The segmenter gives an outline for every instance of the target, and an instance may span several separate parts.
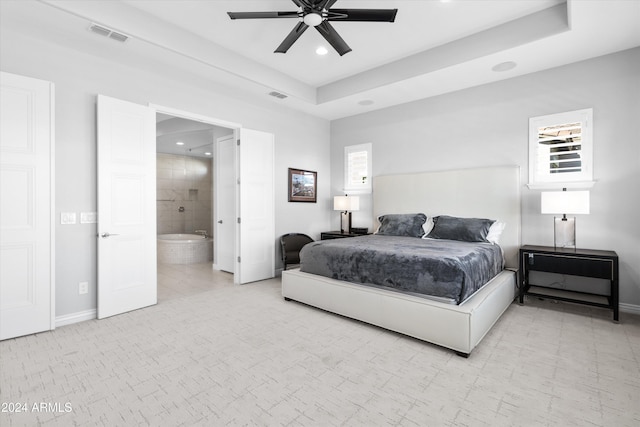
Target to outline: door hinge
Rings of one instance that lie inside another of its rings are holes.
[[[237,218],[237,223],[240,224],[241,222],[241,218]]]
[[[237,146],[240,146],[240,139],[238,139],[237,142]]]
[[[241,262],[241,258],[239,255],[237,258],[237,262],[240,263]]]

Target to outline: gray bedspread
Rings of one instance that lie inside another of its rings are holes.
[[[458,304],[462,302],[496,275],[503,269],[503,256],[499,246],[488,243],[482,243],[377,235],[365,236],[321,241],[308,244],[301,250],[301,271],[348,282],[381,286],[401,291],[443,298]]]

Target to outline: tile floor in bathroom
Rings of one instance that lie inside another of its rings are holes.
[[[158,301],[159,303],[204,292],[222,287],[233,286],[233,274],[213,269],[211,261],[206,263],[192,264],[187,265],[165,264],[158,263]]]

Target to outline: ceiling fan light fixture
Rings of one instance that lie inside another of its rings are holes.
[[[318,47],[315,52],[317,53],[315,54],[322,56],[328,54],[328,50],[326,47],[322,46]]]
[[[323,20],[323,18],[321,14],[313,12],[307,14],[303,17],[303,21],[306,25],[310,26],[315,27],[321,24]]]

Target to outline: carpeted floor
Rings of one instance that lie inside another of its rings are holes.
[[[159,270],[159,305],[99,321],[88,321],[58,328],[54,331],[0,342],[0,425],[115,426],[234,426],[239,425],[296,426],[636,426],[640,425],[640,317],[622,312],[620,324],[612,323],[610,311],[530,298],[524,306],[513,304],[467,360],[451,351],[294,302],[285,302],[280,295],[280,279],[234,287],[230,275],[205,268],[179,266]]]

